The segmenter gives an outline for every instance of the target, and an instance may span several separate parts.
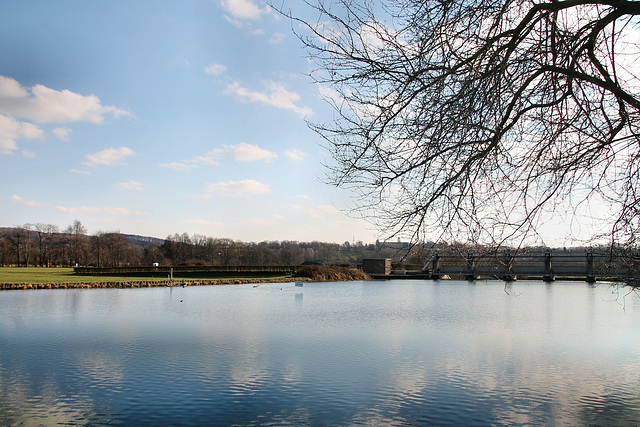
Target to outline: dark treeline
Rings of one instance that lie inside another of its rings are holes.
[[[244,242],[225,238],[216,238],[198,234],[173,234],[163,239],[125,234],[115,231],[99,231],[90,235],[79,220],[75,221],[62,231],[55,225],[39,223],[0,229],[0,266],[84,266],[107,267],[151,266],[157,263],[161,266],[186,266],[289,265],[298,265],[306,263],[356,265],[366,258],[391,258],[394,263],[422,267],[430,260],[435,251],[465,254],[472,251],[478,254],[506,250],[510,248],[490,248],[459,243],[435,243],[430,242],[411,245],[405,242],[378,242],[367,244],[359,241],[342,243],[283,241]],[[585,252],[586,247],[554,248],[555,252]],[[550,250],[543,247],[529,247],[516,250],[521,253]],[[632,253],[633,263],[637,262],[639,250],[634,249]],[[606,252],[613,249],[591,247]],[[619,248],[617,255],[624,255]]]
[[[198,234],[190,235],[186,233],[171,235],[164,239],[153,238],[123,234],[118,231],[99,231],[90,235],[80,221],[76,220],[62,231],[55,225],[38,223],[8,228],[0,228],[0,266],[88,266],[105,267],[150,266],[157,262],[160,266],[181,265],[297,265],[305,263],[332,264],[356,264],[367,258],[387,257],[396,260],[404,259],[407,263],[418,264],[424,263],[431,254],[431,249],[425,249],[426,245],[420,245],[410,248],[408,244],[398,243],[385,243],[365,244],[361,242],[328,243],[316,241],[310,242],[286,241],[266,241],[258,243],[248,243],[225,238],[214,238]]]

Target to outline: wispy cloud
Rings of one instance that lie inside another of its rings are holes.
[[[37,126],[33,124],[19,121],[14,118],[0,114],[0,154],[10,154],[16,151],[18,148],[16,140],[23,139],[38,139],[44,137],[44,132]],[[0,104],[2,102],[0,98]]]
[[[95,213],[100,212],[100,209],[95,207],[81,206],[70,207],[62,206],[56,206],[55,209],[61,212],[68,213],[76,214],[87,213]]]
[[[72,132],[73,131],[69,128],[65,127],[60,127],[53,129],[53,133],[56,137],[58,139],[62,141],[70,141],[70,136]]]
[[[0,114],[5,114],[13,117],[17,117],[39,123],[61,123],[83,121],[94,123],[103,123],[107,116],[116,117],[130,115],[128,111],[111,106],[103,106],[97,96],[93,95],[86,96],[66,90],[58,91],[39,84],[32,87],[23,87],[14,79],[0,75]]]
[[[220,75],[226,70],[226,66],[225,66],[221,64],[211,64],[204,69],[205,73],[215,76],[219,76]]]
[[[249,144],[242,141],[240,144],[228,146],[224,146],[226,150],[235,161],[247,162],[254,161],[264,160],[268,161],[277,157],[277,154],[273,153],[258,146]]]
[[[208,152],[201,156],[197,156],[191,159],[182,161],[160,164],[159,166],[177,170],[184,170],[197,168],[208,165],[219,165],[223,159],[229,158],[237,162],[268,161],[277,158],[277,154],[255,145],[242,142],[235,145],[223,145],[223,148],[216,148]]]
[[[131,181],[119,183],[115,185],[118,189],[119,188],[132,191],[142,191],[144,188],[144,184],[141,183],[133,180],[131,180]]]
[[[326,204],[324,205],[320,205],[313,207],[305,207],[297,205],[292,205],[291,208],[307,213],[311,218],[318,219],[339,214],[341,211],[332,205]]]
[[[122,207],[108,207],[103,209],[104,212],[110,215],[125,216],[135,216],[137,217],[142,216],[146,216],[151,215],[146,212],[130,210],[130,209]]]
[[[235,97],[242,102],[253,103],[260,103],[279,108],[292,111],[302,117],[310,116],[314,113],[310,107],[296,105],[301,99],[299,93],[288,91],[283,84],[273,81],[267,81],[263,83],[264,91],[253,91],[244,87],[240,83],[235,82],[227,86],[224,93]]]
[[[277,44],[279,43],[286,38],[286,35],[282,33],[273,33],[269,40],[269,43],[273,44]]]
[[[122,207],[108,207],[102,208],[87,206],[65,206],[59,205],[52,208],[56,210],[65,213],[75,214],[96,213],[103,213],[112,216],[147,216],[150,214],[146,212],[137,211]],[[28,201],[17,195],[12,195],[11,200],[15,203],[28,207],[35,208],[47,208],[51,207],[48,203],[33,201]]]
[[[278,17],[270,7],[262,2],[259,4],[253,0],[221,0],[220,3],[226,13],[224,16],[228,21],[240,29],[246,31],[256,34],[262,34],[265,32],[260,29],[254,29],[254,25],[258,22],[265,16]]]
[[[291,149],[285,150],[285,155],[292,160],[297,161],[301,161],[305,159],[308,155],[308,153],[306,153],[298,149],[294,148],[295,149]]]
[[[55,206],[55,209],[61,212],[73,214],[84,214],[91,213],[98,214],[102,213],[110,216],[127,217],[138,217],[151,215],[149,213],[140,211],[131,210],[124,207],[110,207],[100,208],[88,206]]]
[[[207,184],[205,192],[214,193],[227,196],[241,194],[266,194],[271,192],[271,188],[268,184],[264,184],[252,179],[245,179],[247,180],[212,183]]]
[[[90,172],[84,170],[72,169],[71,168],[70,172],[75,174],[90,175]]]
[[[178,162],[162,163],[158,165],[161,167],[172,169],[178,171],[196,168],[198,168],[200,165],[192,160],[189,160],[185,161]]]
[[[112,147],[93,154],[87,154],[85,157],[88,161],[81,163],[87,166],[93,167],[98,166],[109,166],[125,164],[124,160],[136,153],[128,147],[124,147],[114,148]]]
[[[196,219],[192,220],[187,220],[184,222],[191,224],[202,226],[210,226],[219,227],[224,226],[222,222],[215,221],[211,221]]]
[[[19,196],[15,195],[12,195],[11,198],[12,201],[23,206],[37,208],[42,208],[50,206],[46,203],[34,201],[29,201],[25,200]]]

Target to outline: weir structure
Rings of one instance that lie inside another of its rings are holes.
[[[557,279],[568,280],[583,280],[589,282],[600,280],[609,280],[635,282],[640,278],[640,253],[635,252],[630,254],[614,255],[610,252],[587,250],[583,252],[571,251],[532,251],[520,252],[504,250],[480,253],[471,250],[465,253],[434,252],[420,272],[432,279],[441,279],[447,277],[462,277],[468,280],[475,280],[481,278],[491,278],[509,281],[519,279],[539,279],[550,282]]]

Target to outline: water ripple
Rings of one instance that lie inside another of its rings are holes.
[[[640,379],[637,374],[639,313],[633,304],[625,310],[598,297],[599,288],[576,286],[526,286],[516,283],[513,295],[504,294],[503,284],[450,285],[405,281],[399,283],[309,284],[303,292],[285,283],[274,287],[206,287],[182,289],[47,294],[47,302],[34,294],[2,294],[0,310],[8,316],[0,319],[0,425],[34,424],[105,425],[464,425],[532,425],[639,424],[640,405]]]

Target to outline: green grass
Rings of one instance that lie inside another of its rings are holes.
[[[131,282],[152,281],[166,281],[167,277],[163,275],[156,277],[134,276],[124,276],[102,275],[98,276],[84,275],[76,275],[73,268],[66,268],[58,267],[52,268],[30,267],[0,267],[0,283],[19,284],[30,284],[79,283]],[[287,277],[283,275],[277,276],[271,276],[267,274],[260,276],[246,274],[242,277],[232,274],[228,274],[224,276],[201,277],[203,276],[178,276],[174,275],[174,280],[185,280],[194,281],[210,279],[218,279],[222,280],[231,279],[235,279],[239,280],[246,279],[266,278],[276,280]]]

